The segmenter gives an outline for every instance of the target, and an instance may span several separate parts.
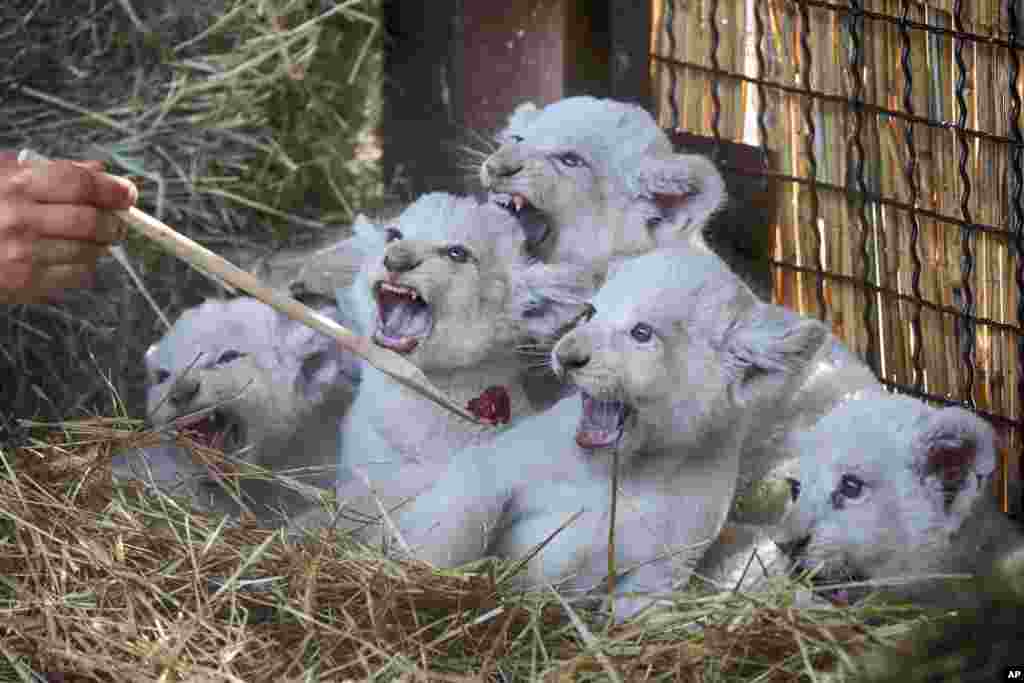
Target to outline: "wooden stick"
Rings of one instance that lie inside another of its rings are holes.
[[[396,353],[374,344],[291,297],[266,285],[253,275],[239,268],[220,256],[138,209],[134,207],[112,212],[128,227],[194,267],[215,275],[287,316],[333,338],[346,350],[358,356],[380,371],[434,403],[467,420],[479,424],[485,424],[434,386],[420,369]],[[21,150],[18,161],[49,161],[30,150]]]

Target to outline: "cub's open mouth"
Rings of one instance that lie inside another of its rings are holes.
[[[373,336],[374,343],[402,354],[409,354],[416,348],[420,341],[430,335],[434,322],[431,308],[416,289],[410,287],[381,281],[375,286],[374,291],[377,304],[377,317],[376,330]]]
[[[236,450],[244,444],[244,428],[241,422],[222,410],[214,410],[210,412],[205,412],[200,415],[179,418],[174,421],[175,426],[180,430],[188,434],[196,441],[202,445],[225,453]]]
[[[532,204],[527,198],[520,194],[492,194],[491,199],[494,203],[509,212],[519,222],[529,249],[534,249],[542,244],[547,238],[551,232],[550,225],[546,215],[543,211]]]
[[[581,416],[576,435],[576,442],[581,448],[590,449],[614,445],[622,436],[626,419],[630,410],[628,405],[620,401],[596,399],[586,392],[581,391],[582,407]]]

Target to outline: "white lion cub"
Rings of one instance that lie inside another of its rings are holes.
[[[199,441],[245,461],[315,486],[331,487],[335,481],[338,425],[349,406],[362,372],[360,361],[341,349],[332,339],[285,317],[255,299],[244,297],[225,301],[212,299],[184,312],[165,336],[148,350],[145,359],[150,377],[147,399],[150,420],[156,425],[169,425],[192,431]],[[158,483],[199,474],[210,485],[223,473],[196,466],[181,449],[167,448],[150,454],[149,468],[133,454],[120,467],[143,478],[151,471]],[[301,512],[307,504],[285,489],[264,482],[246,481],[243,485],[244,502],[261,515],[282,504],[290,512]],[[218,486],[198,486],[189,492],[197,496],[202,488],[214,509],[226,511],[234,508]],[[322,302],[321,313],[338,318],[335,307]]]
[[[530,263],[523,254],[523,237],[514,220],[500,208],[463,197],[434,192],[420,198],[383,230],[356,225],[363,239],[377,242],[347,295],[361,327],[374,343],[404,355],[449,396],[495,424],[513,423],[535,412],[523,387],[525,369],[539,360],[519,347],[533,340],[546,340],[584,311],[593,278],[586,269]],[[419,479],[407,473],[401,481],[394,475],[406,463],[440,468],[454,450],[493,439],[495,429],[470,423],[438,407],[368,366],[358,396],[344,421],[339,467],[341,484],[354,478],[339,494],[345,500],[365,489],[365,476],[382,496],[394,491],[415,492]]]
[[[794,480],[795,502],[776,533],[776,540],[801,566],[822,565],[816,580],[830,583],[866,580],[890,580],[927,574],[973,573],[990,569],[1007,550],[1022,546],[1021,533],[999,509],[989,479],[997,464],[993,429],[976,415],[957,407],[935,409],[916,399],[872,391],[859,393],[840,403],[809,430],[792,435],[792,447],[799,457],[799,478]],[[932,581],[914,581],[890,590],[901,597],[954,606],[972,601],[966,585]]]
[[[770,309],[734,278],[721,278],[724,262],[702,249],[658,250],[624,263],[594,298],[592,317],[559,340],[552,353],[553,368],[580,390],[580,401],[567,400],[499,436],[493,444],[460,451],[431,489],[397,514],[401,536],[419,556],[441,566],[455,566],[489,555],[522,557],[580,512],[528,565],[524,582],[536,585],[553,584],[570,593],[601,587],[607,574],[611,466],[617,448],[619,494],[616,521],[616,618],[627,618],[653,600],[638,593],[670,590],[684,580],[725,519],[735,487],[740,451],[753,409],[793,391],[827,332],[818,322],[799,320],[788,327],[765,321]]]
[[[675,154],[670,141],[648,112],[636,105],[584,96],[564,99],[540,109],[528,103],[517,108],[499,137],[500,147],[480,165],[480,181],[495,202],[504,207],[519,220],[531,252],[547,263],[570,262],[604,269],[611,260],[647,252],[656,247],[676,244],[684,233],[699,231],[726,202],[725,183],[714,164],[703,156]]]

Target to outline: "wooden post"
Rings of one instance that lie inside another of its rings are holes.
[[[384,0],[382,4],[384,31],[384,74],[382,93],[384,99],[380,132],[384,178],[393,192],[404,200],[428,191],[455,190],[458,182],[457,159],[452,145],[458,114],[453,96],[454,78],[452,46],[458,0],[432,0],[428,2],[411,2],[400,0]]]
[[[523,101],[533,101],[538,107],[568,96],[586,94],[635,102],[650,108],[649,41],[650,9],[646,3],[635,4],[621,0],[460,0],[413,3],[385,0],[383,8],[386,37],[384,104],[381,135],[385,178],[398,194],[410,197],[432,190],[471,191],[477,189],[474,177],[464,167],[467,156],[460,148],[464,146],[480,149],[504,124],[509,113]]]

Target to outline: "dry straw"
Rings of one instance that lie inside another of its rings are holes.
[[[507,572],[518,564],[487,561],[443,572],[413,560],[391,558],[378,549],[359,546],[333,530],[308,531],[301,539],[245,522],[233,523],[200,513],[185,500],[157,493],[138,482],[112,483],[109,464],[113,453],[154,446],[165,437],[125,418],[98,418],[45,425],[23,422],[27,436],[20,446],[0,449],[0,681],[34,681],[29,672],[61,674],[64,681],[246,681],[546,681],[781,681],[820,680],[831,670],[834,681],[857,680],[857,655],[875,643],[897,642],[920,621],[921,612],[896,608],[827,609],[793,607],[799,587],[783,579],[763,592],[706,594],[691,587],[666,596],[675,606],[618,627],[604,628],[568,595],[556,600],[548,589],[529,592],[513,588]],[[181,448],[201,448],[186,437],[177,437]]]

